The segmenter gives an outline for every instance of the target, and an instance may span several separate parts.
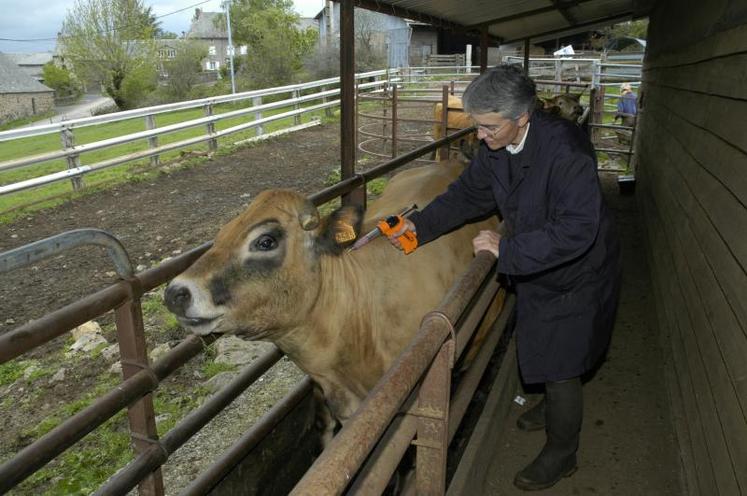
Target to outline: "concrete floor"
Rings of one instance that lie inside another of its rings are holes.
[[[584,420],[578,456],[578,471],[571,477],[562,480],[552,488],[531,493],[537,495],[670,496],[686,494],[665,384],[662,354],[657,335],[656,317],[643,237],[634,196],[619,196],[613,178],[602,178],[608,204],[615,212],[623,244],[624,278],[619,310],[608,358],[597,374],[584,388],[585,401]],[[484,495],[510,495],[529,494],[515,488],[512,483],[515,473],[529,463],[540,451],[545,439],[544,431],[525,433],[516,428],[515,423],[518,416],[536,402],[539,396],[518,392],[529,399],[524,407],[512,402],[508,420],[487,476]]]

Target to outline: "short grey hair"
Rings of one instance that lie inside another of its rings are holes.
[[[501,64],[490,69],[473,80],[464,92],[463,103],[465,112],[472,114],[499,113],[504,117],[510,119],[517,119],[522,113],[527,112],[531,113],[535,106],[536,98],[536,90],[535,83],[525,74],[520,66],[512,64]]]

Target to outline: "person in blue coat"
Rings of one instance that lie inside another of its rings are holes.
[[[503,220],[503,231],[482,231],[473,241],[474,251],[487,250],[496,256],[498,272],[506,275],[516,293],[515,331],[520,372],[525,383],[544,383],[545,399],[521,416],[517,424],[524,430],[546,429],[547,441],[535,460],[517,474],[513,484],[524,490],[544,489],[575,471],[583,408],[581,376],[595,368],[602,361],[610,340],[620,287],[620,246],[611,215],[603,199],[594,149],[587,135],[569,121],[533,109],[536,95],[534,83],[516,66],[502,64],[482,74],[469,85],[463,97],[465,111],[472,115],[481,143],[477,155],[457,180],[420,212],[412,213],[404,227],[415,231],[421,245],[468,222],[497,212]],[[389,239],[397,247],[396,233]]]

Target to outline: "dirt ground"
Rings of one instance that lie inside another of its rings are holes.
[[[339,129],[337,123],[301,131],[239,150],[230,156],[217,157],[201,165],[181,169],[164,167],[162,173],[146,181],[130,183],[71,201],[59,207],[24,217],[12,224],[1,227],[0,252],[70,229],[94,226],[111,232],[123,242],[135,266],[149,267],[168,257],[212,239],[220,226],[239,212],[258,193],[266,188],[282,186],[309,193],[322,189],[328,174],[339,167]],[[618,197],[614,178],[605,178],[605,186],[625,239],[625,280],[620,313],[608,362],[586,388],[586,418],[578,474],[541,494],[662,495],[681,494],[675,445],[664,386],[648,275],[634,197]],[[0,334],[114,282],[116,277],[102,250],[91,248],[55,258],[26,269],[3,275],[0,287]],[[529,461],[542,444],[542,433],[525,434],[517,431],[512,424],[523,409],[512,404],[510,424],[505,427],[504,444],[497,450],[485,494],[517,494],[510,483],[514,473]],[[13,409],[4,412],[0,440],[0,453],[17,450],[28,441],[13,435],[29,423],[36,421]],[[88,387],[98,372],[94,367],[83,379],[66,383],[66,390],[51,389],[50,395],[73,395],[69,388]],[[37,358],[62,345],[54,343],[28,355]],[[21,395],[18,391],[0,390],[0,395]]]

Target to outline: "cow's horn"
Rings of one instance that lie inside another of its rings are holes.
[[[300,224],[303,230],[309,231],[317,228],[319,224],[319,215],[317,210],[315,206],[310,202],[306,202],[306,203],[301,211],[298,216]]]

